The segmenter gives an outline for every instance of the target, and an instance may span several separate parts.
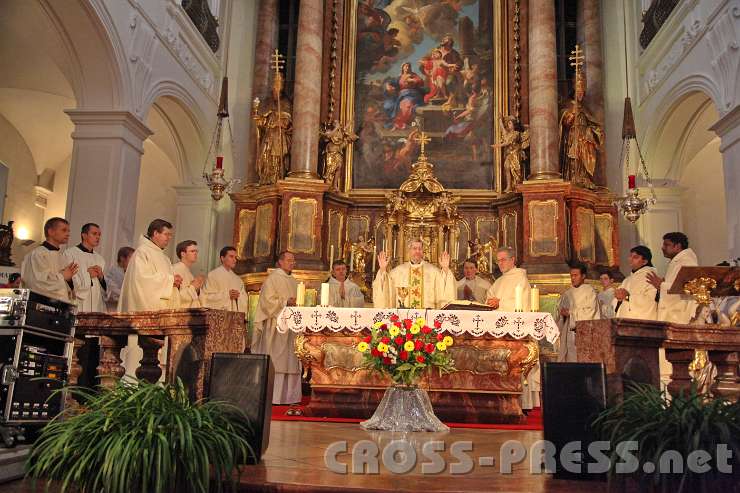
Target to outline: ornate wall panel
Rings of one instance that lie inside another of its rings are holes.
[[[238,221],[239,227],[239,240],[236,246],[239,259],[244,259],[252,257],[254,254],[255,240],[255,233],[256,211],[248,209],[243,209],[239,211]]]
[[[334,246],[334,258],[340,258],[342,253],[343,239],[342,231],[344,223],[344,216],[340,210],[330,208],[328,216],[328,241],[327,252],[331,252],[331,246]]]
[[[590,209],[579,207],[576,210],[577,237],[575,240],[577,250],[576,253],[578,259],[583,262],[590,262],[592,263],[596,261],[595,248],[595,225],[594,212]]]
[[[289,220],[288,245],[288,250],[295,253],[307,253],[312,254],[316,252],[316,240],[313,227],[317,219],[318,211],[318,204],[316,199],[292,197],[289,202],[289,208],[288,212]]]
[[[503,232],[501,246],[508,246],[514,249],[515,252],[518,252],[518,243],[517,212],[508,212],[503,215]]]
[[[481,243],[487,243],[492,236],[499,243],[499,218],[481,217],[476,218],[476,231],[477,237]]]
[[[256,208],[255,234],[254,251],[254,257],[270,256],[273,243],[273,236],[271,227],[273,219],[274,208],[272,204],[262,204]]]
[[[532,200],[528,205],[528,210],[530,226],[529,251],[529,255],[533,257],[552,256],[558,255],[559,239],[557,234],[558,226],[558,200],[551,199],[542,201],[538,200]]]
[[[597,264],[611,266],[615,265],[613,238],[613,231],[614,227],[612,214],[606,213],[595,214],[595,258]]]
[[[366,215],[351,215],[347,217],[347,240],[353,243],[358,241],[360,236],[367,239],[369,232],[370,217]]]
[[[471,239],[470,227],[467,221],[462,220],[457,222],[458,229],[457,248],[457,256],[456,261],[460,262],[464,261],[467,257],[468,247],[468,243]]]

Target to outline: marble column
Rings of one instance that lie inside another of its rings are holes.
[[[300,5],[296,53],[297,58],[295,71],[293,115],[293,136],[289,177],[302,178],[318,178],[317,172],[320,116],[322,69],[323,0],[301,0]]]
[[[737,198],[740,192],[740,104],[732,110],[726,113],[710,128],[721,138],[720,150],[722,154],[725,189],[726,211],[726,220],[728,240],[727,245],[729,259],[740,258],[740,210],[737,206]]]
[[[558,125],[558,103],[556,49],[555,12],[554,0],[529,0],[529,90],[530,160],[530,173],[528,180],[557,179],[561,177],[560,171],[558,147],[559,134]]]
[[[271,80],[270,59],[271,55],[278,46],[278,0],[260,0],[257,11],[257,27],[252,88],[252,100],[257,97],[264,101],[271,94]],[[246,179],[247,183],[258,183],[258,178],[254,163],[256,159],[256,146],[255,131],[250,119],[249,129],[251,133],[247,159]]]
[[[587,81],[587,89],[584,98],[584,103],[595,119],[603,128],[604,122],[603,59],[602,54],[600,8],[598,0],[579,0],[578,11],[578,42],[584,52],[584,69]],[[606,186],[606,146],[602,145],[599,162],[595,171],[594,181],[597,185]]]
[[[75,126],[72,136],[73,149],[67,197],[66,216],[70,223],[72,233],[70,243],[77,244],[81,226],[89,221],[99,224],[102,230],[102,240],[98,250],[110,265],[115,262],[117,250],[122,246],[129,245],[135,246],[134,228],[143,142],[153,132],[129,111],[65,110]]]

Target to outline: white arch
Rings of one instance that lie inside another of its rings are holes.
[[[153,84],[142,105],[142,114],[145,120],[153,103],[159,98],[165,96],[169,96],[178,102],[190,117],[192,122],[199,134],[203,135],[205,129],[209,127],[211,121],[215,121],[215,114],[211,117],[207,116],[207,108],[203,108],[199,103],[186,88],[177,82],[172,80],[161,80]]]

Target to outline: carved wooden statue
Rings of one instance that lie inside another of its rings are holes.
[[[529,131],[525,129],[521,131],[517,129],[515,117],[511,116],[504,117],[500,116],[499,123],[502,134],[502,140],[498,143],[491,145],[492,148],[505,148],[504,169],[505,187],[503,192],[514,192],[518,184],[522,183],[523,177],[523,163],[527,158],[525,150],[529,147]]]
[[[255,124],[256,132],[257,151],[256,168],[259,178],[259,185],[265,185],[274,184],[277,180],[282,179],[289,168],[289,157],[291,142],[292,127],[291,104],[287,98],[281,96],[283,87],[282,75],[276,71],[273,83],[272,98],[264,112],[260,112],[260,98],[254,98],[252,109],[252,118]]]
[[[337,181],[338,172],[342,167],[344,163],[344,149],[350,144],[359,138],[352,130],[351,124],[343,126],[339,121],[335,120],[330,127],[320,132],[320,134],[326,141],[324,152],[324,166],[323,177],[325,182],[329,184],[332,190],[339,190],[339,185]]]

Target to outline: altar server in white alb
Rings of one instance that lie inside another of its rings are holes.
[[[602,286],[602,291],[597,296],[597,300],[599,304],[600,312],[602,319],[614,318],[615,314],[613,301],[615,297],[615,289],[613,286],[614,278],[612,273],[608,269],[600,274],[599,279]]]
[[[481,303],[486,303],[486,293],[491,286],[490,282],[478,276],[478,271],[476,263],[471,259],[465,259],[463,266],[463,278],[457,281],[457,299],[462,300],[466,300]]]
[[[375,308],[395,308],[403,306],[407,308],[422,308],[439,309],[456,298],[456,282],[450,267],[450,255],[444,251],[439,257],[439,264],[441,269],[424,260],[423,243],[419,240],[412,240],[408,247],[408,260],[387,273],[389,260],[385,252],[380,252],[377,257],[379,269],[373,282],[373,301]]]
[[[509,247],[500,247],[496,253],[496,263],[503,274],[491,285],[486,294],[486,304],[500,311],[514,312],[516,308],[517,287],[519,289],[521,301],[523,311],[529,311],[531,304],[531,287],[527,277],[527,270],[516,267],[516,259],[514,250]]]
[[[329,280],[329,305],[335,307],[340,307],[359,308],[364,306],[364,297],[358,285],[347,278],[348,269],[346,264],[343,261],[339,260],[333,263],[332,270],[332,275]]]
[[[655,320],[657,316],[657,304],[656,299],[657,289],[649,282],[648,277],[651,273],[655,274],[657,270],[651,265],[652,254],[649,248],[643,245],[638,245],[630,250],[629,262],[631,269],[631,273],[615,291],[615,307],[616,317],[651,320]]]
[[[197,308],[201,306],[199,298],[201,289],[205,280],[203,275],[194,276],[191,271],[192,266],[197,262],[199,251],[197,242],[193,240],[186,240],[179,243],[176,247],[176,255],[181,260],[173,265],[173,271],[183,279],[179,287],[179,308]]]
[[[65,250],[63,255],[67,261],[75,263],[80,267],[72,279],[74,292],[74,298],[79,312],[105,312],[106,308],[104,299],[107,287],[104,277],[105,261],[101,255],[93,250],[100,244],[101,230],[97,224],[87,223],[81,227],[81,243]]]
[[[157,310],[179,307],[179,297],[178,290],[182,281],[182,277],[174,273],[173,265],[164,250],[170,242],[173,235],[172,224],[162,219],[156,219],[149,224],[146,235],[142,235],[139,240],[138,246],[131,259],[125,274],[118,310],[122,312],[130,312],[150,310]]]
[[[45,222],[44,229],[45,241],[25,256],[22,264],[21,271],[22,286],[49,297],[73,303],[73,286],[72,279],[79,269],[78,265],[73,261],[64,258],[60,251],[60,247],[68,242],[70,233],[68,220],[54,216]]]
[[[590,285],[585,283],[587,271],[586,265],[577,264],[570,267],[570,277],[572,286],[561,295],[558,305],[558,325],[560,329],[558,362],[576,362],[576,322],[584,320],[595,320],[600,318],[599,306],[595,289]]]
[[[117,309],[124,277],[131,257],[135,250],[130,246],[120,247],[117,253],[116,264],[110,266],[105,272],[104,278],[106,283],[106,304],[109,311],[115,312]]]
[[[210,308],[231,311],[238,311],[246,314],[248,310],[248,299],[242,279],[232,271],[237,263],[237,253],[235,248],[231,246],[224,246],[220,252],[221,266],[209,272],[204,286],[201,291],[201,302],[202,306]]]
[[[673,284],[681,268],[685,266],[698,266],[698,260],[696,255],[689,245],[688,237],[684,233],[678,232],[671,232],[663,236],[662,252],[670,261],[667,267],[665,279],[661,278],[655,273],[648,273],[648,281],[659,291],[659,295],[657,319],[663,321],[684,324],[689,324],[696,313],[697,304],[693,297],[685,294],[669,294],[668,291]]]
[[[278,268],[270,273],[262,286],[255,316],[251,348],[252,354],[268,354],[274,366],[275,372],[273,399],[273,404],[296,404],[301,402],[301,366],[294,352],[294,346],[296,334],[291,331],[282,333],[277,330],[277,316],[287,306],[295,306],[298,283],[291,274],[295,264],[295,258],[292,253],[284,251],[278,257]]]

